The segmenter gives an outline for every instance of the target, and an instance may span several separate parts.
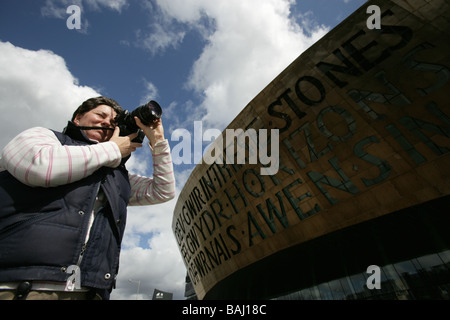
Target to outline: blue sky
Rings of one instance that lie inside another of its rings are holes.
[[[180,128],[193,132],[194,121],[202,121],[203,127],[223,130],[245,106],[300,54],[363,4],[364,0],[105,0],[0,0],[0,111],[4,122],[0,128],[0,148],[21,131],[33,126],[39,126],[62,130],[75,109],[85,99],[101,94],[115,99],[126,109],[133,110],[147,100],[155,99],[163,106],[165,134],[173,149],[178,142],[171,139],[172,132]],[[117,288],[112,295],[112,299],[136,299],[137,283],[128,280],[141,281],[139,298],[150,299],[154,288],[174,292],[175,299],[183,299],[185,270],[171,230],[171,218],[176,199],[164,205],[130,209]],[[147,148],[133,155],[128,164],[129,170],[144,175],[152,175],[150,154]],[[81,30],[68,30],[66,20],[71,16],[65,12],[71,4],[81,8]],[[181,190],[194,165],[188,163],[176,165],[177,191]]]

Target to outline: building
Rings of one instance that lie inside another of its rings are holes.
[[[181,193],[175,207],[172,228],[198,299],[449,299],[450,279],[450,244],[448,208],[450,204],[450,109],[448,103],[450,84],[449,3],[443,0],[430,1],[375,0],[369,1],[300,56],[247,105],[206,153],[202,162],[196,166]],[[376,9],[380,12],[378,27]]]
[[[167,292],[162,291],[158,289],[154,289],[153,296],[152,295],[152,300],[173,300],[173,293]]]
[[[186,275],[185,286],[185,292],[184,296],[186,299],[187,300],[197,300],[197,298],[194,287],[191,280],[190,279],[189,274]]]

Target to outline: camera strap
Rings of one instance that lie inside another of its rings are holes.
[[[104,127],[91,127],[77,126],[79,129],[84,130],[109,130],[113,131],[115,130],[114,128]]]

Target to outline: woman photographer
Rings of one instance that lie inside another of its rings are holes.
[[[135,116],[136,124],[148,138],[153,160],[153,177],[143,177],[129,173],[124,165],[128,156],[138,148],[142,147],[141,143],[132,141],[137,137],[137,132],[122,137],[115,121],[123,111],[116,101],[105,97],[98,97],[87,100],[75,111],[72,119],[62,133],[39,127],[27,130],[15,137],[3,150],[0,167],[0,299],[108,299],[118,273],[120,249],[125,226],[128,205],[152,205],[172,200],[175,194],[175,181],[169,144],[165,138],[162,122],[158,119],[146,126]]]

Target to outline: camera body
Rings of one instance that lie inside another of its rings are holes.
[[[131,113],[126,110],[118,116],[116,120],[119,127],[121,136],[127,136],[133,133],[138,133],[138,137],[132,141],[135,142],[142,143],[145,137],[144,133],[137,125],[135,121],[134,117],[138,117],[144,125],[148,126],[155,121],[161,118],[162,114],[162,110],[160,106],[156,101],[152,100],[141,106],[137,108],[133,111]]]

